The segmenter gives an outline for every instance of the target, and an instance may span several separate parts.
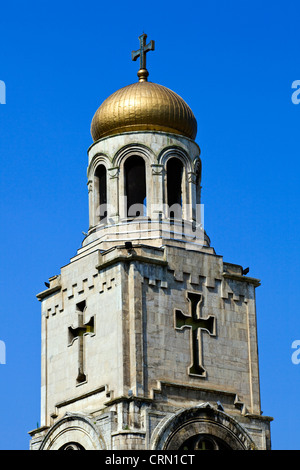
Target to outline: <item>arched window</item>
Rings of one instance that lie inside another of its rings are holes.
[[[169,217],[173,218],[182,219],[183,188],[183,163],[177,158],[170,158],[167,163],[167,201],[169,212]]]
[[[130,156],[126,161],[124,166],[125,176],[125,188],[127,200],[127,217],[136,217],[146,215],[146,179],[145,162],[143,158],[138,156]]]
[[[60,447],[59,450],[85,450],[83,446],[80,444],[76,442],[69,442]]]
[[[231,450],[228,444],[219,438],[208,434],[200,434],[192,436],[188,439],[180,446],[179,450],[189,451],[196,450]]]
[[[107,173],[105,165],[100,165],[96,167],[95,178],[95,196],[96,200],[95,201],[97,214],[99,218],[99,222],[106,218],[107,214]]]

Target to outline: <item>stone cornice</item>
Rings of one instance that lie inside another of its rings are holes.
[[[233,280],[241,282],[245,282],[251,284],[252,284],[256,287],[260,286],[261,285],[261,281],[258,279],[237,274],[230,273],[224,272],[223,275],[224,278]]]

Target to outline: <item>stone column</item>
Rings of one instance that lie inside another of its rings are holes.
[[[130,385],[133,396],[144,396],[144,379],[143,358],[144,354],[143,347],[143,320],[142,297],[141,276],[137,269],[135,262],[131,262],[129,267],[128,278],[128,294],[129,320],[128,324],[129,328],[129,352],[130,374]]]
[[[189,172],[188,175],[188,194],[187,201],[186,216],[187,220],[191,221],[196,221],[196,176],[194,172]]]
[[[251,404],[250,412],[256,414],[260,414],[261,405],[260,400],[260,391],[259,374],[258,363],[257,340],[257,335],[253,334],[257,331],[256,318],[255,293],[255,288],[252,284],[248,284],[248,297],[246,305],[247,313],[248,339],[248,349],[249,371],[250,396]]]
[[[41,345],[42,343],[41,352],[41,407],[40,416],[41,422],[40,427],[45,426],[49,424],[47,421],[47,316],[46,311],[43,310],[42,314],[41,329],[41,334],[42,338]]]
[[[94,211],[95,213],[94,206],[94,199],[93,188],[93,184],[92,180],[89,180],[87,184],[88,186],[88,193],[89,211],[89,229],[91,229],[95,224],[95,218]]]
[[[108,220],[117,223],[119,219],[120,214],[119,199],[119,167],[113,167],[108,169],[107,193],[107,198],[108,208],[107,212]]]
[[[163,212],[163,195],[164,177],[163,179],[164,174],[163,165],[159,164],[151,164],[152,172],[152,181],[147,181],[147,185],[152,183],[152,200],[150,201],[149,214],[151,218],[157,220],[162,216]]]

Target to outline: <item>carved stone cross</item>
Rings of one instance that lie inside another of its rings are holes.
[[[132,61],[136,61],[139,56],[140,58],[140,69],[138,73],[139,79],[139,81],[147,81],[148,73],[147,69],[146,68],[146,53],[150,51],[155,49],[155,43],[152,39],[147,45],[146,42],[147,36],[144,32],[139,38],[140,44],[140,49],[136,51],[132,51]]]
[[[88,322],[84,324],[84,313],[86,309],[86,305],[85,300],[76,305],[76,310],[78,314],[78,326],[76,327],[71,326],[68,328],[69,340],[69,346],[72,346],[75,340],[78,340],[78,368],[77,383],[81,383],[86,381],[86,376],[84,370],[84,337],[89,334],[94,333],[94,316],[92,316]]]
[[[201,294],[190,292],[187,293],[187,298],[189,302],[189,316],[185,315],[181,310],[175,308],[175,329],[181,330],[184,328],[190,328],[191,332],[191,348],[192,362],[189,370],[189,374],[204,377],[206,377],[206,371],[203,365],[201,332],[204,331],[208,332],[212,336],[216,336],[216,318],[211,315],[206,318],[201,318],[201,308],[203,299]]]

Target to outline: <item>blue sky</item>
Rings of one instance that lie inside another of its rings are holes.
[[[183,97],[191,107],[198,121],[197,141],[202,151],[203,173],[203,201],[205,208],[205,228],[217,253],[226,261],[251,267],[249,275],[261,279],[262,285],[257,290],[257,314],[262,408],[265,415],[275,417],[271,428],[273,449],[300,449],[298,425],[300,412],[298,407],[300,366],[292,363],[292,342],[300,339],[300,322],[298,301],[299,237],[300,224],[299,209],[300,106],[292,102],[292,82],[300,79],[299,42],[300,3],[295,1],[201,1],[102,2],[101,1],[13,1],[2,3],[0,18],[0,79],[6,83],[6,105],[0,105],[0,219],[1,223],[0,280],[0,340],[6,344],[6,364],[0,364],[0,449],[29,449],[29,432],[40,422],[40,305],[35,296],[44,288],[44,281],[59,271],[77,251],[88,228],[88,205],[86,181],[87,149],[91,143],[90,122],[97,108],[106,97],[121,87],[136,81],[137,63],[131,61],[131,51],[138,48],[138,36],[143,32],[156,41],[156,51],[148,54],[149,80],[167,86]]]

